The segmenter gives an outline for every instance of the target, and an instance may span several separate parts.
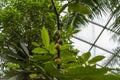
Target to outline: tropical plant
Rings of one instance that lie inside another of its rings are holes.
[[[89,52],[85,53],[80,56],[77,56],[78,52],[78,50],[74,49],[72,45],[71,46],[72,42],[70,39],[72,35],[78,32],[77,28],[79,24],[83,24],[83,25],[87,22],[88,22],[87,18],[93,18],[96,14],[100,15],[103,10],[105,12],[104,6],[106,6],[107,0],[106,1],[102,0],[96,0],[90,1],[84,0],[70,0],[66,1],[62,0],[57,1],[51,0],[3,0],[1,1],[0,16],[0,31],[1,29],[0,38],[0,48],[1,66],[2,74],[1,79],[9,79],[12,77],[16,78],[16,80],[55,80],[53,79],[62,80],[103,80],[107,79],[112,80],[119,80],[119,77],[117,75],[113,75],[112,72],[109,75],[108,72],[114,70],[106,67],[98,68],[97,69],[96,63],[104,58],[104,56],[98,56],[91,58],[91,53]],[[67,13],[65,12],[68,7]],[[103,5],[100,4],[105,4]],[[98,6],[95,5],[100,5]],[[63,15],[61,14],[64,13]]]

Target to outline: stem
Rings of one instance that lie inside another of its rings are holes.
[[[57,25],[57,29],[60,30],[60,24],[59,19],[59,15],[57,11],[56,7],[53,0],[51,0],[52,4],[53,5],[56,16]],[[60,50],[57,50],[57,57],[60,58]],[[59,70],[61,66],[60,65],[59,63],[57,66],[57,67]],[[58,38],[59,41],[60,37],[60,35]]]
[[[54,8],[54,10],[56,15],[57,25],[58,30],[60,30],[60,24],[59,19],[59,15],[57,11],[56,7],[53,0],[51,0],[52,4]]]

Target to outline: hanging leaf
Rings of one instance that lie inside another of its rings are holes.
[[[91,13],[91,10],[89,9],[90,8],[80,3],[70,3],[68,6],[68,11],[71,12],[79,12],[81,14],[87,14]]]
[[[29,51],[25,44],[25,43],[20,42],[20,44],[22,48],[28,57],[30,56],[29,53]]]
[[[89,64],[93,64],[99,61],[100,61],[106,57],[103,56],[98,56],[94,57],[90,60],[88,62]]]
[[[41,34],[42,42],[47,50],[49,47],[50,40],[48,32],[44,26],[41,31]]]

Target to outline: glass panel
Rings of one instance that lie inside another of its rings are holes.
[[[102,17],[98,17],[94,18],[93,22],[95,22],[101,25],[105,26],[108,21],[108,20],[110,16],[108,15],[106,15],[102,14]]]
[[[84,42],[78,40],[74,38],[70,39],[74,42],[73,44],[74,48],[79,50],[81,52],[77,55],[81,55],[81,53],[84,53],[88,51],[91,46],[88,44]]]
[[[111,38],[112,32],[111,33],[106,30],[105,30],[96,43],[96,45],[97,45],[101,47],[110,51],[114,51],[112,50],[117,47],[118,44],[114,42]]]
[[[112,18],[107,27],[108,28],[110,28],[113,23],[115,22],[115,18]]]
[[[102,55],[106,57],[101,61],[96,64],[98,64],[103,66],[107,63],[105,62],[109,62],[107,61],[111,58],[109,57],[113,55],[109,53],[98,48],[94,47],[91,51],[92,55],[92,57],[100,55]],[[94,52],[95,50],[95,54]]]
[[[83,28],[80,32],[75,35],[77,37],[87,41],[93,43],[97,37],[100,33],[102,29],[102,28],[91,23],[87,26],[88,27]]]

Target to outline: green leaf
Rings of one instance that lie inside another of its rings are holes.
[[[20,65],[24,64],[23,61],[18,60],[20,59],[17,59],[14,57],[8,54],[0,54],[1,59],[5,61],[7,61],[18,64],[22,64]]]
[[[25,78],[25,74],[28,72],[24,71],[16,70],[11,70],[9,71],[5,71],[5,77],[4,75],[3,80],[5,79],[6,80],[23,80]]]
[[[21,56],[10,51],[7,52],[10,54],[5,54],[13,58],[25,61],[25,60],[26,59]],[[1,57],[3,56],[1,55],[0,55]]]
[[[49,50],[50,54],[56,54],[57,52],[55,48],[55,44],[56,43],[52,42],[49,47]]]
[[[38,54],[47,54],[49,52],[45,49],[41,48],[34,48],[32,51],[33,53]]]
[[[57,69],[53,63],[54,62],[47,62],[46,64],[45,62],[45,67],[44,67],[47,72],[52,76],[57,77],[61,77],[62,75],[58,69]]]
[[[91,54],[92,53],[88,52],[81,55],[82,59],[83,57],[84,62],[88,61],[89,57],[90,59]]]
[[[5,66],[15,70],[16,69],[20,68],[20,65],[19,64],[9,63],[10,62],[4,64],[4,66]]]
[[[30,78],[34,78],[37,77],[37,74],[30,74],[30,76],[29,74]]]
[[[42,42],[44,45],[47,50],[49,48],[50,40],[48,32],[44,26],[41,31],[41,34]]]
[[[114,75],[108,74],[110,75],[105,75],[98,78],[97,80],[120,80],[120,77],[118,77]]]
[[[91,10],[89,9],[90,8],[80,3],[70,3],[68,6],[68,11],[71,12],[78,12],[82,14],[87,14],[91,13]]]
[[[85,63],[84,59],[80,56],[78,56],[78,61],[80,64],[84,64]]]
[[[62,57],[61,59],[63,63],[75,62],[76,59],[75,56],[71,55],[66,56],[68,57]]]
[[[59,13],[58,11],[59,14],[65,10],[65,9],[68,5],[69,4],[65,4],[61,7],[63,8],[60,8]]]
[[[88,62],[89,64],[93,64],[99,61],[100,61],[106,57],[103,56],[98,56],[94,57],[90,60]]]
[[[65,50],[69,49],[70,45],[71,44],[63,44],[65,45],[61,46],[61,50]]]
[[[71,33],[74,34],[75,34],[81,31],[79,30],[75,30]]]
[[[51,56],[47,55],[33,55],[35,56],[31,56],[30,59],[32,61],[36,61],[34,62],[41,61],[49,61],[51,58]]]
[[[38,43],[34,42],[30,43],[36,47],[39,47],[40,45]]]
[[[107,71],[111,70],[108,68],[96,68],[88,66],[86,67],[78,67],[68,68],[70,69],[66,70],[65,75],[65,77],[72,78],[74,78],[70,80],[76,79],[85,80],[96,80],[98,80],[94,78],[100,77],[107,73]],[[90,78],[91,79],[89,79],[89,78]]]
[[[67,32],[69,35],[72,34],[73,28],[73,26],[69,26],[69,29],[68,27]]]

